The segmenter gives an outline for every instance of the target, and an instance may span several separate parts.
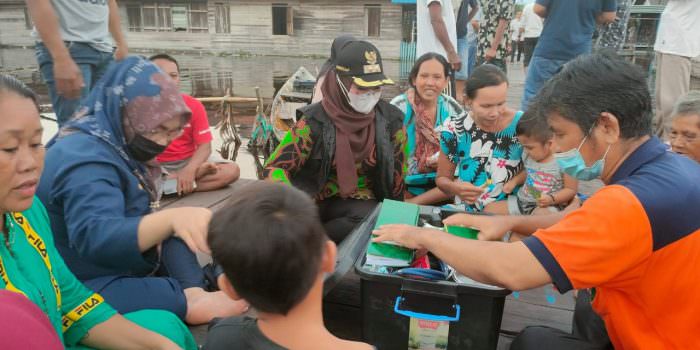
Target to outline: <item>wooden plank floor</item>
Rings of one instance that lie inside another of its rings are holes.
[[[570,293],[561,296],[554,291],[555,299],[547,301],[547,290],[553,288],[550,286],[521,292],[516,295],[511,294],[506,300],[501,328],[501,335],[499,339],[498,349],[507,349],[514,335],[529,325],[543,325],[571,331],[571,326],[574,302]],[[360,277],[351,270],[331,292],[324,298],[324,317],[328,328],[341,338],[361,340],[360,285]],[[170,198],[163,201],[163,208],[190,206],[208,207],[215,211],[222,207],[235,189],[251,183],[256,180],[242,179],[228,187],[217,191],[197,193],[180,198]],[[190,328],[200,345],[205,341],[207,326],[199,326]],[[205,263],[209,261],[209,256],[199,255],[200,262]]]
[[[173,196],[168,196],[161,200],[161,208],[173,208],[189,206],[210,208],[215,211],[225,204],[226,201],[230,198],[230,194],[236,189],[256,181],[253,179],[241,179],[228,186],[219,190],[204,192],[196,192],[192,194],[181,197]]]

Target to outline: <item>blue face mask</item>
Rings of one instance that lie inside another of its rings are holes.
[[[595,162],[588,168],[580,152],[580,149],[587,139],[588,135],[587,135],[578,147],[562,153],[555,153],[554,156],[559,166],[563,172],[579,180],[588,181],[601,177],[602,171],[604,167],[606,157],[611,146],[609,145],[603,157]]]

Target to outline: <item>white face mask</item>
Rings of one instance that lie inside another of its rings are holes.
[[[337,77],[338,83],[352,108],[359,113],[366,114],[372,111],[381,98],[381,89],[372,90],[366,93],[362,94],[356,94],[348,91],[342,82]]]

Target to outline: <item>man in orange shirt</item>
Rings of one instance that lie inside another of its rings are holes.
[[[614,349],[700,349],[700,301],[700,276],[697,264],[700,258],[700,164],[670,151],[658,138],[652,136],[652,105],[644,74],[639,68],[617,57],[596,54],[578,58],[568,64],[544,86],[533,104],[534,112],[546,119],[553,132],[557,161],[565,172],[581,180],[600,179],[607,185],[594,194],[579,208],[566,213],[538,216],[473,216],[459,214],[444,220],[446,225],[470,226],[480,229],[480,240],[499,240],[509,231],[532,235],[519,242],[511,243],[466,240],[441,231],[390,224],[376,231],[376,241],[394,241],[409,247],[427,249],[463,274],[479,281],[502,286],[514,290],[524,290],[552,283],[563,293],[569,290],[595,288],[592,306],[603,320]],[[571,349],[592,348],[586,341],[570,334],[566,339],[552,330],[538,331],[528,328],[513,343],[514,349]]]
[[[192,113],[191,121],[184,127],[181,135],[172,142],[164,152],[157,157],[164,170],[177,180],[177,194],[186,194],[196,191],[208,191],[221,188],[237,180],[240,175],[240,169],[236,163],[213,156],[211,144],[212,137],[206,111],[202,103],[191,96],[182,93],[182,97]],[[178,62],[171,56],[166,54],[158,54],[148,58],[180,85],[180,74]]]

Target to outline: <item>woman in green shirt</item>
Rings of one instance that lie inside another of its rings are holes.
[[[91,291],[79,282],[66,266],[55,248],[46,211],[43,206],[34,196],[43,165],[44,151],[42,143],[42,129],[35,95],[22,83],[10,76],[0,74],[0,154],[0,230],[0,288],[24,295],[45,313],[65,346],[70,349],[102,348],[157,349],[197,349],[196,344],[188,330],[175,315],[163,311],[147,310],[121,316],[105,302],[100,295]]]

